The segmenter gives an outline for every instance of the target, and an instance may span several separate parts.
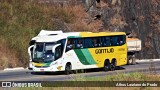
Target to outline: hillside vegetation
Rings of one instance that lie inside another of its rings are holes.
[[[98,21],[93,23],[87,24],[87,20],[86,19],[88,16],[83,7],[80,5],[71,6],[61,7],[57,5],[44,3],[39,3],[38,0],[32,1],[34,0],[1,0],[0,3],[0,54],[0,69],[6,68],[9,67],[9,68],[17,66],[23,66],[23,67],[27,66],[28,62],[28,55],[27,50],[30,39],[35,36],[39,33],[39,31],[43,29],[47,30],[51,30],[76,31],[90,31],[88,30],[96,31],[99,26],[97,26],[102,24]]]
[[[27,67],[28,61],[28,55],[27,50],[30,39],[38,34],[40,30],[44,29],[47,30],[62,30],[63,32],[80,31],[90,31],[94,32],[103,31],[123,31],[127,32],[132,33],[133,37],[141,38],[142,42],[142,50],[137,56],[141,59],[148,58],[146,59],[153,58],[160,58],[160,38],[159,40],[160,34],[160,0],[59,0],[4,0],[0,0],[0,56],[0,69],[11,67],[20,66]],[[55,1],[60,3],[53,3]],[[99,18],[95,18],[96,15]]]

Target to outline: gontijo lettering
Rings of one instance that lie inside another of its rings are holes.
[[[109,53],[113,53],[114,51],[114,49],[112,48],[108,49],[96,49],[95,52],[96,54]]]

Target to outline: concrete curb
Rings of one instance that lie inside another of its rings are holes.
[[[26,68],[21,67],[17,67],[15,68],[6,68],[2,71],[9,71],[18,70],[22,70]]]
[[[152,62],[159,61],[160,61],[160,59],[143,59],[141,60],[136,60],[136,62],[149,62],[154,61]]]

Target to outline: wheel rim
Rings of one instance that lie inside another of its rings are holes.
[[[70,65],[67,65],[66,67],[66,71],[65,69],[67,76],[70,72],[70,67],[71,69]]]
[[[104,69],[106,70],[104,71],[108,71],[109,69],[109,67],[105,65]]]

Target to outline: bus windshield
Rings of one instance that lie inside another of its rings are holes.
[[[55,44],[56,46],[56,43],[36,43],[34,51],[33,60],[33,61],[38,62],[50,62],[54,60],[54,53],[52,52],[52,48]]]
[[[33,52],[31,56],[32,57],[32,61],[35,62],[39,63],[40,62],[45,63],[55,61],[56,59],[55,55],[56,55],[58,54],[54,54],[56,53],[52,51],[52,49],[55,45],[60,44],[61,45],[61,49],[62,51],[60,52],[63,52],[64,47],[66,40],[67,39],[61,39],[61,40],[54,42],[36,42],[35,44],[32,52]]]

